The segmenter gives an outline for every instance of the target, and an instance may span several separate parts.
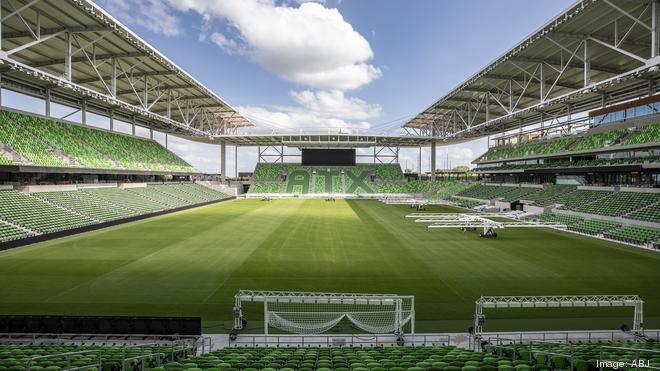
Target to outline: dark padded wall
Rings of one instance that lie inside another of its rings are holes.
[[[356,149],[302,149],[302,165],[313,166],[325,165],[328,166],[355,166],[356,162]]]
[[[101,317],[91,316],[41,316],[19,315],[0,315],[0,333],[40,333],[63,334],[108,334],[127,335],[131,334],[152,335],[201,335],[201,317],[113,317],[105,316]]]

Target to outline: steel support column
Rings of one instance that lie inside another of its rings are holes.
[[[432,142],[431,145],[431,180],[435,182],[436,176],[435,177],[436,164],[436,142]]]
[[[72,79],[72,36],[70,32],[65,32],[65,70],[64,72],[66,80],[71,81]]]
[[[419,154],[418,171],[418,175],[421,181],[422,171],[422,147],[420,144],[419,149]]]
[[[660,38],[658,34],[660,31],[660,27],[659,29],[660,22],[658,19],[658,0],[652,0],[651,5],[651,58],[654,58],[658,56],[658,50],[659,48],[658,43]]]
[[[117,92],[117,58],[113,57],[111,61],[111,95],[116,98]]]
[[[87,125],[87,102],[84,98],[82,101],[81,108],[81,121],[82,125]]]
[[[584,71],[584,87],[585,87],[591,84],[590,77],[590,71],[591,65],[590,60],[590,56],[588,44],[588,40],[584,40],[584,59],[583,57],[584,65],[583,69]]]
[[[221,165],[220,169],[221,173],[221,179],[223,182],[226,181],[226,152],[227,154],[226,147],[226,142],[222,141],[221,144],[220,152],[221,152]]]
[[[50,117],[51,115],[51,91],[49,87],[45,92],[45,96],[44,100],[45,104],[45,116]]]

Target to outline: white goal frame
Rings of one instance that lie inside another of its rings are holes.
[[[268,307],[269,303],[327,304],[364,305],[395,305],[395,313],[394,334],[403,336],[405,325],[409,322],[411,335],[415,334],[415,296],[405,296],[393,294],[338,293],[309,292],[268,291],[258,290],[240,290],[234,297],[235,302],[233,307],[234,331],[243,330],[244,322],[242,302],[264,302],[264,334],[268,335],[270,313]],[[404,312],[409,312],[409,321],[404,318]],[[405,302],[410,306],[409,310],[403,308]],[[320,310],[319,313],[328,313]]]
[[[561,308],[594,307],[634,307],[633,327],[632,331],[637,334],[644,334],[643,321],[643,305],[644,301],[637,295],[568,295],[566,296],[483,296],[475,301],[474,327],[473,328],[475,337],[479,337],[484,331],[485,316],[483,314],[483,309],[538,308]]]

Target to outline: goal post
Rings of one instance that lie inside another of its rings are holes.
[[[567,295],[565,296],[483,296],[475,301],[475,309],[473,330],[476,337],[480,337],[484,331],[485,317],[483,313],[484,309],[539,308],[565,308],[608,307],[630,307],[634,308],[632,331],[637,334],[644,335],[643,314],[643,305],[644,301],[637,295]]]
[[[267,336],[270,327],[294,334],[305,335],[320,334],[330,330],[345,319],[366,333],[403,335],[405,326],[410,324],[410,332],[414,335],[414,296],[404,296],[392,294],[323,293],[319,292],[254,291],[250,290],[240,290],[235,296],[235,301],[233,310],[234,318],[234,331],[238,331],[244,328],[246,322],[243,315],[243,302],[263,302],[264,332]]]

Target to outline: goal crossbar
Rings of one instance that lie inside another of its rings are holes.
[[[235,301],[233,310],[234,316],[234,330],[240,330],[244,328],[243,307],[243,302],[262,302],[264,306],[264,331],[267,335],[269,325],[282,326],[294,332],[303,333],[307,330],[311,333],[320,332],[337,324],[342,318],[346,317],[363,330],[372,333],[377,333],[384,329],[389,329],[396,333],[402,333],[405,325],[410,322],[411,330],[414,334],[414,296],[405,296],[393,294],[339,293],[250,290],[240,290],[234,297]],[[375,324],[378,320],[382,322]]]
[[[558,308],[613,307],[634,307],[633,327],[632,330],[636,333],[643,333],[643,305],[644,301],[637,295],[565,295],[563,296],[483,296],[475,301],[474,328],[475,335],[479,336],[483,331],[485,320],[483,313],[483,308],[490,309],[533,308]]]

